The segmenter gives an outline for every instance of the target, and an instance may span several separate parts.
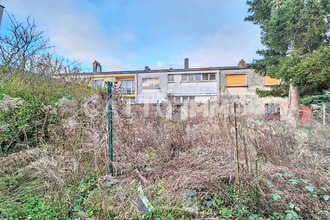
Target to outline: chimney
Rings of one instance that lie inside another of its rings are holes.
[[[244,59],[241,59],[238,64],[238,66],[245,66],[245,62]]]
[[[147,66],[145,66],[145,71],[150,71],[150,68]]]
[[[5,7],[1,5],[0,6],[0,26],[1,28],[1,23],[2,19],[3,11]]]
[[[189,60],[190,59],[186,58],[184,60],[184,69],[189,69]]]
[[[101,64],[97,61],[95,60],[93,63],[93,73],[98,73],[102,72],[102,68]]]

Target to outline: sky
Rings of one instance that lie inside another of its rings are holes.
[[[44,32],[44,36],[50,39],[50,43],[55,46],[56,53],[63,57],[81,62],[84,71],[92,71],[92,64],[95,59],[101,63],[103,71],[132,70],[142,70],[146,65],[152,69],[175,68],[183,68],[185,58],[189,58],[190,67],[205,67],[237,65],[239,60],[243,58],[248,64],[257,58],[256,51],[262,48],[260,41],[260,29],[250,22],[245,22],[244,18],[248,15],[247,11],[248,7],[245,0],[0,0],[0,4],[4,6],[6,11],[22,21],[30,15],[35,19],[38,29]],[[8,16],[4,12],[0,32],[5,34],[10,24]]]

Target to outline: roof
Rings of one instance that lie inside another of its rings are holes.
[[[249,67],[245,66],[222,66],[218,67],[208,67],[198,68],[180,69],[158,69],[152,70],[154,69],[148,70],[134,70],[116,71],[101,72],[95,73],[91,73],[93,72],[87,73],[79,73],[82,75],[101,74],[116,74],[143,73],[160,73],[165,72],[163,73],[176,72],[192,72],[199,71],[218,70],[226,70],[245,69],[249,69]]]

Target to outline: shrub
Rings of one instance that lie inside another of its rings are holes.
[[[58,79],[32,73],[23,74],[19,72],[7,72],[2,74],[2,80],[0,80],[0,122],[1,126],[0,141],[0,153],[5,154],[11,152],[20,150],[29,146],[36,146],[41,142],[46,142],[49,137],[49,128],[58,122],[56,114],[51,113],[57,111],[57,101],[64,97],[80,100],[92,91],[90,88],[78,82],[68,80]]]

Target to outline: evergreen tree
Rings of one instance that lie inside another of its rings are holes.
[[[281,85],[271,91],[265,92],[259,91],[259,94],[274,95],[281,95],[288,90],[282,88],[289,88],[289,109],[288,118],[289,122],[292,126],[296,127],[298,123],[298,114],[300,94],[318,94],[323,90],[329,89],[330,81],[330,74],[329,63],[330,59],[329,38],[329,13],[330,5],[329,0],[250,0],[246,2],[249,6],[248,12],[252,14],[244,19],[250,21],[261,27],[261,41],[265,48],[256,52],[263,57],[251,65],[258,73],[264,74],[266,73],[270,76],[282,80]]]

